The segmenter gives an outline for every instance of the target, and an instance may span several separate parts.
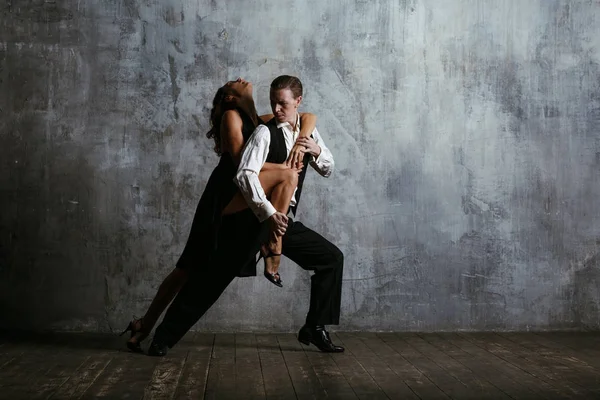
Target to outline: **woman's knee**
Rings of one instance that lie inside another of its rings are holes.
[[[283,178],[284,178],[283,183],[295,186],[297,186],[298,182],[298,175],[297,171],[290,169],[286,170],[285,170]]]

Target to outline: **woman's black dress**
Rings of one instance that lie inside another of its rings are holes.
[[[237,167],[234,163],[229,153],[223,153],[217,166],[213,171],[207,183],[196,210],[191,229],[185,248],[177,263],[177,267],[200,273],[205,268],[220,268],[212,264],[219,241],[223,239],[219,231],[223,218],[221,213],[239,189],[234,182],[234,177],[237,171]],[[258,238],[260,231],[260,223],[248,208],[247,209],[235,215],[236,223],[243,224],[240,229],[244,231],[242,236],[247,243],[232,243],[233,250],[243,250],[245,255],[236,258],[239,262],[237,276],[256,276],[254,258],[259,248]],[[244,111],[237,109],[243,121],[242,133],[245,144],[252,134],[256,126],[252,120]],[[233,240],[240,240],[238,237]],[[251,240],[252,244],[247,242]]]

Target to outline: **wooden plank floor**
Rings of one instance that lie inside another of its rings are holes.
[[[461,399],[600,399],[600,333],[556,333],[332,333],[334,341],[347,347],[344,354],[325,354],[298,343],[294,334],[221,334],[191,333],[163,359],[127,352],[122,338],[103,334],[76,334],[64,333],[42,334],[5,333],[0,336],[0,399],[65,399],[78,398],[131,399]]]

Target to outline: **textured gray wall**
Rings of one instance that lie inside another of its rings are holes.
[[[211,99],[218,85],[240,75],[254,82],[259,111],[268,112],[268,83],[280,73],[298,74],[306,85],[305,109],[318,113],[320,130],[337,158],[337,172],[328,180],[309,174],[299,218],[339,245],[346,255],[341,329],[389,330],[543,329],[599,326],[600,181],[600,7],[597,1],[503,0],[292,1],[124,0],[99,1],[51,0],[8,1],[1,2],[0,44],[0,325],[32,328],[106,330],[119,328],[134,314],[142,315],[162,278],[171,270],[185,243],[197,200],[217,159],[204,135]],[[281,266],[286,288],[278,289],[262,278],[236,280],[196,328],[219,330],[295,330],[302,324],[308,303],[309,275],[287,261]]]

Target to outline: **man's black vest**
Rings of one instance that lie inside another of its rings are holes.
[[[267,156],[266,162],[281,164],[286,162],[287,156],[287,150],[285,142],[284,135],[282,128],[277,128],[277,123],[275,117],[265,124],[269,129],[271,138],[270,143],[269,152]],[[306,153],[303,160],[303,168],[298,178],[298,184],[295,196],[296,205],[290,208],[294,216],[296,215],[296,210],[299,203],[302,190],[302,187],[311,155]]]

